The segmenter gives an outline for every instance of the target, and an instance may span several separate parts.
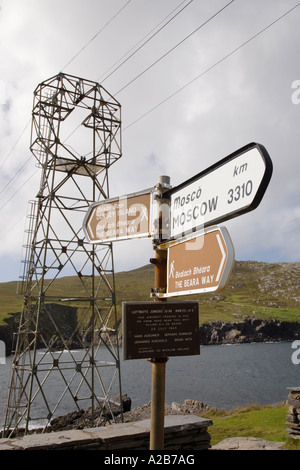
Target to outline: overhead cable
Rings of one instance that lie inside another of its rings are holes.
[[[29,120],[26,125],[17,139],[15,143],[6,156],[3,160],[0,167],[0,171],[2,169],[7,160],[11,155],[19,142],[21,138],[25,132],[31,121],[32,120]]]
[[[282,19],[294,10],[300,5],[300,2],[294,6],[275,20],[255,34],[239,46],[227,54],[222,58],[215,63],[200,74],[195,77],[180,88],[171,94],[159,103],[143,114],[124,128],[123,131],[127,129],[145,117],[160,106],[169,100],[182,91],[190,85],[199,79],[226,60],[231,56],[248,44],[259,36],[272,26]]]
[[[30,175],[24,183],[20,186],[18,190],[16,190],[13,194],[0,208],[1,211],[8,203],[12,198],[16,196],[16,195],[27,183],[39,170],[38,168],[37,170]]]
[[[95,35],[78,51],[69,61],[62,69],[61,71],[65,69],[68,66],[93,42],[99,34],[101,34],[106,27],[116,18],[131,1],[132,0],[128,0],[125,5],[118,10],[111,18],[111,19],[107,21]]]
[[[143,71],[135,77],[118,91],[113,95],[115,95],[119,94],[121,92],[140,77],[168,55],[172,52],[184,42],[197,32],[224,10],[231,4],[236,0],[232,0],[228,3],[209,18],[183,39],[170,49],[164,54],[155,61]]]
[[[188,6],[195,0],[191,0],[169,20],[159,29],[149,38],[142,44],[129,56],[120,64],[108,75],[100,82],[102,83],[114,73],[131,58],[154,37],[165,27],[175,18]],[[185,0],[178,5],[172,12],[167,15],[164,20],[163,20],[152,30],[144,37],[147,37],[154,30],[167,18],[175,11],[184,3],[187,1]],[[80,124],[65,138],[64,143],[69,139],[80,126]],[[101,76],[96,79],[96,81],[100,81],[99,80],[103,74]],[[121,59],[119,61],[115,62],[115,64],[114,65],[118,63]],[[143,39],[137,43],[138,45]],[[127,52],[122,58],[126,56]],[[109,71],[113,66],[108,69]]]
[[[131,1],[132,0],[128,0],[127,3],[116,12],[109,21],[107,21],[97,33],[79,50],[69,61],[62,69],[63,70],[84,50],[85,50],[92,41],[113,21],[121,12]],[[2,169],[7,160],[13,152],[14,150],[31,121],[32,120],[29,120],[18,138],[13,146],[9,152],[3,160],[0,166],[0,170]]]
[[[22,171],[27,164],[28,164],[32,157],[30,156],[25,162],[14,175],[1,190],[0,192],[0,196],[1,195],[18,174]]]
[[[151,40],[160,32],[174,19],[186,8],[195,0],[190,0],[188,3],[171,18],[165,23],[153,34],[146,40],[133,52],[122,62],[108,75],[101,81],[101,83],[105,81],[131,58]],[[186,0],[183,2],[170,13],[165,19],[167,18],[183,4]],[[102,74],[103,75],[99,77],[98,76],[97,81],[104,75]],[[151,34],[152,31],[145,36],[146,38],[148,34]],[[126,54],[120,59],[121,60],[123,59],[122,58],[126,56]],[[138,45],[142,40],[137,43]],[[161,24],[163,20],[158,24]],[[114,65],[119,62],[118,61],[114,64]]]
[[[259,31],[239,46],[231,51],[211,66],[198,75],[174,92],[164,99],[159,103],[144,113],[124,128],[123,127],[123,132],[124,131],[131,127],[139,121],[148,115],[153,111],[171,99],[182,91],[190,85],[202,77],[210,71],[219,65],[263,33],[282,19],[294,10],[300,5],[299,1],[295,6],[290,9],[273,21],[268,25]],[[11,154],[22,135],[25,131],[29,123],[28,122],[24,129],[13,148],[11,150],[2,164],[0,168],[1,169],[9,155]],[[1,210],[9,201],[7,201],[0,209]],[[10,180],[9,184],[20,171]],[[227,6],[233,2],[229,2],[223,9]],[[24,183],[17,192],[23,187],[25,183]],[[23,166],[27,165],[27,160],[26,162]],[[14,197],[15,193],[9,200]],[[5,189],[3,187],[2,191]],[[30,178],[33,176],[32,174]]]

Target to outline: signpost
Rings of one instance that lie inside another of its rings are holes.
[[[219,223],[255,209],[260,202],[266,190],[272,174],[272,162],[265,148],[259,144],[252,143],[226,157],[214,165],[178,186],[169,190],[164,197],[170,197],[170,239],[176,239],[184,235]]]
[[[193,238],[188,239],[169,246],[168,250],[167,269],[167,292],[164,294],[157,294],[166,297],[203,293],[224,289],[232,269],[234,261],[234,248],[229,235],[225,227],[206,228],[205,232]]]
[[[152,208],[153,204],[153,189],[147,189],[147,190],[127,195],[120,197],[116,197],[92,204],[88,210],[83,223],[84,232],[91,243],[98,243],[112,241],[124,240],[143,237],[151,237],[153,233]]]
[[[153,294],[155,302],[132,303],[123,303],[123,339],[124,359],[148,358],[152,365],[150,450],[162,450],[164,446],[164,415],[165,369],[168,356],[178,355],[201,354],[198,335],[198,302],[165,302],[168,297],[201,293],[219,290],[225,287],[234,262],[234,249],[229,235],[226,229],[215,225],[255,209],[262,199],[272,175],[272,162],[265,148],[258,143],[251,143],[230,155],[176,187],[171,189],[169,176],[161,176],[155,188],[117,198],[109,199],[94,204],[89,208],[83,223],[84,232],[91,244],[145,237],[152,237],[156,257],[150,260],[155,266],[155,274]],[[156,203],[154,220],[151,218],[155,201]]]

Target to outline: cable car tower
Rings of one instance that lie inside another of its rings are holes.
[[[23,306],[15,343],[15,353],[6,406],[4,432],[6,436],[18,434],[18,429],[26,432],[33,427],[41,427],[45,430],[53,418],[69,412],[89,409],[93,425],[99,425],[104,412],[110,412],[114,422],[111,395],[119,397],[117,404],[121,407],[121,384],[112,244],[108,243],[94,245],[87,242],[83,234],[82,224],[86,211],[92,203],[109,197],[109,186],[108,173],[110,166],[121,157],[121,106],[99,83],[60,73],[38,85],[34,93],[31,139],[30,148],[41,170],[40,188],[35,199],[31,201],[28,216],[27,239],[22,282]]]

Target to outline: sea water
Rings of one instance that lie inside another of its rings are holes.
[[[226,345],[209,345],[200,347],[200,355],[194,356],[170,357],[166,365],[166,381],[165,402],[169,404],[173,402],[182,403],[186,399],[198,400],[212,406],[229,410],[237,406],[247,405],[252,403],[265,404],[272,404],[286,400],[288,395],[287,387],[300,386],[300,365],[293,364],[292,357],[293,351],[291,342],[281,342],[277,343],[257,343]],[[151,372],[152,364],[145,359],[122,360],[122,348],[120,348],[121,366],[121,381],[122,393],[128,395],[132,401],[132,408],[148,403],[151,399]],[[7,357],[5,363],[0,363],[0,424],[3,425],[5,403],[10,375],[12,357]],[[57,377],[47,382],[47,393],[52,394],[54,398],[60,394],[64,387],[62,381]],[[71,400],[66,400],[66,404],[62,414],[74,411]],[[118,379],[115,388],[111,393],[118,394]],[[105,356],[106,352],[104,347],[101,359],[106,360]],[[80,354],[79,350],[73,354]]]

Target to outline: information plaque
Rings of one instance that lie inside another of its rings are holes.
[[[157,358],[173,356],[179,356],[196,355],[200,354],[199,331],[198,302],[193,301],[171,302],[123,302],[123,360],[147,358]]]

